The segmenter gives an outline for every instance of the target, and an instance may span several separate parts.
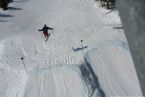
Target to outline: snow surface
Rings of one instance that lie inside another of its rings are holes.
[[[102,90],[104,90],[107,97],[114,96],[140,96],[142,95],[141,92],[139,84],[135,70],[129,51],[125,48],[119,45],[110,45],[110,46],[98,48],[91,51],[86,54],[86,59],[89,63],[91,66],[96,75],[98,76],[100,84],[101,84]],[[126,59],[128,60],[125,60]]]
[[[112,11],[103,9],[99,7],[94,0],[36,0],[17,0],[10,5],[11,9],[5,12],[0,10],[0,74],[0,97],[97,97],[105,97],[101,93],[107,94],[105,96],[126,95],[141,95],[140,88],[127,44],[127,42],[122,29],[114,29],[114,27],[118,27],[122,26],[117,11]],[[79,66],[85,65],[84,54],[89,51],[89,56],[88,60],[96,75],[94,76],[98,76],[99,82],[95,83],[91,70],[86,69],[82,70]],[[46,43],[42,33],[37,31],[45,24],[46,24],[55,29],[49,32],[52,34]],[[74,52],[71,47],[80,48],[82,45],[81,40],[84,40],[83,45],[89,47],[81,51]],[[120,67],[122,67],[122,65],[125,71],[120,71]],[[101,77],[103,71],[108,73]],[[99,52],[95,50],[95,53],[94,50],[96,48],[100,48]],[[115,49],[116,45],[119,45],[118,49]],[[101,61],[96,58],[101,58],[104,62]],[[110,79],[112,81],[107,82],[106,79]],[[88,75],[84,73],[89,71]],[[99,87],[96,83],[100,83]],[[25,60],[21,60],[22,57]],[[109,84],[107,83],[112,82]]]

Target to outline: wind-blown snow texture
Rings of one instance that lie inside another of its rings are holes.
[[[10,10],[5,12],[1,10],[0,13],[0,82],[0,97],[100,97],[136,95],[141,95],[140,87],[137,78],[125,37],[122,29],[115,29],[122,27],[117,11],[110,12],[110,11],[99,7],[94,0],[25,0],[18,0],[10,5]],[[50,31],[51,35],[46,43],[42,33],[37,31],[45,24],[46,24],[55,29]],[[73,51],[72,47],[77,48],[81,48],[82,44],[81,44],[80,40],[84,40],[83,45],[89,47],[82,50],[75,52]],[[84,54],[87,52],[86,56],[84,61]],[[109,78],[109,81],[105,80]],[[102,72],[105,71],[105,74]]]

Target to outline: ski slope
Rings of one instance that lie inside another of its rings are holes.
[[[95,49],[87,53],[86,54],[86,59],[87,61],[91,66],[94,72],[98,77],[103,90],[105,91],[107,97],[112,96],[110,95],[118,96],[122,95],[123,96],[141,96],[141,91],[139,87],[138,81],[136,78],[137,76],[135,71],[134,68],[130,54],[126,48],[121,46],[119,44],[117,45],[111,45],[106,47],[102,47],[97,49]],[[124,60],[124,59],[128,59],[129,60]],[[114,52],[115,50],[115,54]],[[110,92],[111,91],[113,92]]]
[[[16,0],[10,5],[11,9],[5,12],[0,10],[0,74],[0,97],[98,97],[121,96],[130,96],[142,95],[134,67],[127,44],[127,42],[122,29],[115,29],[122,26],[117,11],[110,12],[110,11],[99,7],[98,3],[93,0],[34,0]],[[54,28],[54,30],[50,31],[51,35],[46,43],[42,33],[37,30],[42,28],[44,24]],[[98,76],[98,81],[96,84],[90,69],[85,66],[87,66],[84,58],[85,57],[90,64],[94,71],[96,76]],[[83,45],[89,47],[81,50],[74,52],[72,47],[77,48],[83,47],[82,46],[81,40],[84,40]],[[122,65],[124,66],[125,72],[119,70]],[[102,71],[108,72],[102,77]],[[114,50],[118,44],[120,45],[117,50],[118,51]],[[102,64],[98,58],[102,59],[104,64]],[[111,79],[109,82],[104,79]],[[97,83],[101,83],[98,87]],[[101,50],[94,50],[98,48]],[[89,56],[83,56],[87,54]],[[125,48],[126,52],[125,50],[121,48]],[[119,73],[119,76],[116,75]],[[115,75],[113,74],[118,73]]]

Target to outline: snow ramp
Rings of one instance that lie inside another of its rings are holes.
[[[100,84],[100,86],[105,93],[106,97],[117,96],[137,96],[142,95],[136,73],[134,66],[129,50],[121,46],[113,45],[109,45],[111,46],[106,46],[95,49],[86,53],[85,58],[87,62],[90,66],[94,73],[98,78],[98,80]]]

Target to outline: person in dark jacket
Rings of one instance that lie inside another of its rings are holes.
[[[39,31],[43,31],[44,37],[45,35],[46,41],[47,41],[50,35],[50,33],[48,33],[48,30],[53,30],[55,28],[51,28],[49,27],[45,24],[43,28],[38,30]]]

